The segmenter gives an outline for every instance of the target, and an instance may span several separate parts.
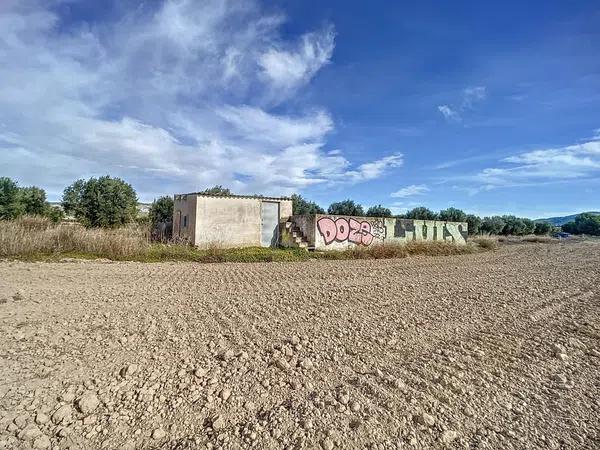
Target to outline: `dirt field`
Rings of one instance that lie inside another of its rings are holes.
[[[210,449],[457,448],[600,448],[600,242],[505,246],[494,252],[454,257],[419,257],[396,260],[204,265],[181,263],[159,264],[83,262],[47,263],[0,262],[0,448]]]

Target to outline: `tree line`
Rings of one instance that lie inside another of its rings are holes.
[[[38,215],[47,217],[56,222],[62,221],[65,214],[72,216],[85,227],[101,227],[114,228],[136,221],[148,222],[154,224],[171,222],[173,214],[173,197],[163,196],[153,201],[147,217],[140,217],[138,210],[138,195],[130,184],[121,179],[107,176],[97,178],[93,177],[87,180],[81,179],[75,181],[64,190],[61,201],[62,209],[51,205],[47,200],[45,191],[37,186],[21,187],[14,181],[6,177],[0,177],[0,220],[12,220],[24,215]],[[375,217],[391,217],[411,219],[467,222],[470,235],[485,234],[519,235],[536,234],[541,235],[548,234],[556,229],[550,224],[510,215],[480,217],[452,207],[436,212],[422,206],[411,209],[404,214],[393,215],[390,209],[380,205],[371,206],[365,210],[363,206],[350,199],[331,203],[326,210],[313,201],[305,200],[301,195],[293,194],[292,198],[294,214],[324,214]],[[562,230],[574,234],[600,235],[600,216],[585,213],[578,216],[574,221],[562,226]],[[212,195],[233,195],[228,188],[218,185],[201,192]]]

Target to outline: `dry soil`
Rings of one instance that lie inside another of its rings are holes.
[[[600,242],[583,243],[510,245],[493,252],[453,257],[417,257],[397,260],[311,261],[303,263],[228,264],[66,262],[62,263],[0,262],[0,448],[109,449],[253,449],[544,448],[599,448],[600,440]]]

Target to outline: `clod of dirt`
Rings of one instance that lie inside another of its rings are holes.
[[[99,406],[100,402],[98,398],[94,392],[87,392],[82,395],[77,402],[78,409],[84,414],[88,414],[92,412]]]

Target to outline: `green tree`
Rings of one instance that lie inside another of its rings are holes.
[[[505,222],[502,217],[498,216],[493,216],[489,217],[484,217],[481,225],[480,230],[484,233],[495,235],[500,234],[503,230],[505,226]]]
[[[305,199],[299,194],[294,194],[291,196],[292,202],[293,215],[316,214],[324,214],[326,211],[313,201],[309,201]]]
[[[168,196],[163,196],[155,200],[154,200],[150,207],[149,211],[149,215],[150,221],[153,225],[160,223],[172,221],[173,215],[174,201],[172,197]]]
[[[404,218],[408,219],[427,220],[437,220],[439,216],[435,212],[425,207],[417,207],[404,214]]]
[[[600,235],[600,216],[592,214],[586,213],[582,213],[576,217],[574,222],[575,226],[575,234],[584,234],[596,236]]]
[[[38,187],[32,186],[30,187],[20,188],[19,196],[19,200],[22,205],[23,213],[29,215],[46,215],[50,206],[46,199],[46,192]]]
[[[48,203],[47,206],[45,210],[43,215],[49,218],[52,222],[57,223],[61,222],[64,218],[64,213],[62,209],[56,206],[52,206]]]
[[[220,185],[215,185],[214,187],[208,188],[201,192],[203,194],[219,196],[226,196],[233,195],[229,188],[224,188],[224,187]]]
[[[328,208],[328,214],[337,215],[360,216],[364,216],[364,212],[363,207],[359,204],[356,203],[352,200],[348,199],[346,200],[332,203]]]
[[[85,212],[83,208],[83,193],[86,185],[86,181],[82,179],[78,179],[64,190],[61,203],[64,211],[66,214],[71,215],[77,218],[85,216]]]
[[[528,218],[521,218],[520,220],[523,222],[524,226],[523,234],[526,235],[533,234],[535,230],[535,222],[532,220]]]
[[[137,195],[131,185],[120,179],[105,176],[98,178],[91,178],[87,181],[78,180],[70,186],[65,189],[62,204],[66,212],[71,212],[85,227],[117,227],[133,221],[137,215]]]
[[[566,223],[561,226],[561,231],[573,234],[578,234],[578,230],[577,225],[575,221],[571,221],[571,222]]]
[[[452,207],[441,211],[440,210],[439,216],[439,220],[451,222],[466,222],[467,216],[462,210]]]
[[[553,229],[553,227],[550,223],[546,222],[535,222],[534,234],[539,235],[546,235],[550,233]]]
[[[475,235],[479,234],[480,230],[480,228],[482,225],[482,219],[478,216],[471,214],[470,214],[466,216],[466,221],[468,225],[468,231],[469,235]]]
[[[519,218],[513,215],[505,215],[501,217],[505,223],[504,229],[502,231],[502,235],[524,235],[527,228],[527,225]]]
[[[0,219],[5,220],[11,220],[16,218],[23,214],[24,210],[22,203],[20,201],[20,190],[16,182],[7,177],[0,177]]]
[[[391,210],[388,208],[384,207],[381,205],[375,205],[377,206],[372,206],[367,210],[366,215],[368,217],[391,217],[392,215]]]

